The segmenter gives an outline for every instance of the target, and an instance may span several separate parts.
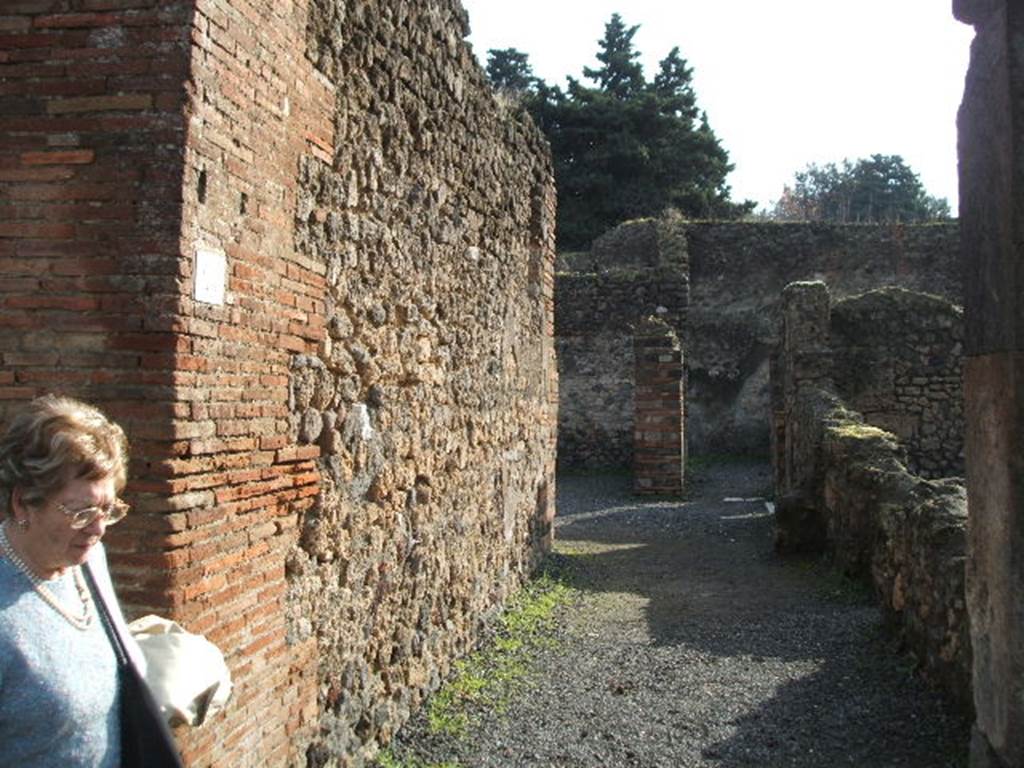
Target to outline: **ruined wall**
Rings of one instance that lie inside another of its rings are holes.
[[[324,269],[326,338],[316,353],[292,358],[291,437],[320,447],[323,489],[315,507],[303,518],[300,542],[289,556],[290,633],[318,638],[324,713],[310,764],[321,765],[333,754],[361,752],[375,739],[387,738],[477,638],[481,618],[519,584],[550,539],[556,373],[551,336],[554,200],[550,163],[539,131],[494,99],[462,38],[467,31],[458,3],[371,2],[360,4],[319,2],[309,41],[311,57],[339,87],[333,122],[338,147],[332,166],[307,157],[301,165],[295,226],[298,253]],[[326,19],[342,24],[343,36],[332,33]]]
[[[772,406],[777,425],[775,450],[776,544],[781,551],[829,552],[847,574],[871,581],[888,620],[924,672],[965,709],[971,708],[971,645],[965,601],[966,490],[961,480],[927,480],[907,470],[906,450],[891,433],[869,424],[839,397],[829,374],[832,358],[827,342],[828,296],[823,282],[794,283],[783,292],[781,341],[772,373],[781,380],[772,387],[777,397]]]
[[[907,452],[908,469],[914,474],[932,479],[964,475],[963,447],[964,435],[962,366],[963,362],[963,310],[942,298],[891,287],[836,302],[832,309],[829,340],[832,357],[831,376],[843,401],[872,424],[894,434]]]
[[[687,226],[691,271],[691,301],[687,333],[689,422],[688,435],[692,452],[763,452],[768,444],[768,356],[777,341],[778,298],[785,285],[798,280],[825,280],[836,299],[888,285],[941,296],[961,304],[958,228],[956,224],[911,225],[840,225],[788,223],[695,223]]]
[[[677,247],[688,263],[687,311],[680,331],[687,360],[687,440],[690,453],[764,453],[769,443],[769,353],[777,341],[778,297],[785,284],[802,280],[827,280],[837,298],[888,285],[933,294],[961,304],[958,227],[955,223],[923,225],[837,225],[810,223],[676,222]],[[557,289],[556,326],[562,372],[583,371],[563,392],[561,426],[563,438],[560,444],[560,461],[569,464],[591,444],[599,445],[610,438],[618,446],[630,427],[619,418],[629,412],[618,397],[632,392],[627,362],[619,362],[620,346],[612,341],[634,318],[635,300],[629,284],[632,269],[635,291],[649,290],[647,274],[657,249],[651,221],[626,223],[597,241],[590,253],[562,255]],[[615,288],[622,301],[605,301],[605,292],[585,293],[577,289],[587,275],[623,275]],[[601,329],[605,339],[586,349],[574,349],[583,338],[576,328],[588,325]],[[611,413],[617,426],[612,435],[598,430],[590,413]],[[629,457],[620,451],[613,456],[625,464]]]
[[[634,384],[635,369],[633,331],[647,316],[660,316],[678,335],[686,320],[688,300],[687,258],[682,223],[671,219],[638,223],[623,239],[617,229],[595,243],[593,254],[580,254],[570,263],[563,262],[561,267],[584,271],[559,272],[556,282],[555,319],[560,391],[558,445],[559,466],[563,468],[584,467],[629,467],[633,460]],[[604,257],[605,251],[618,254],[616,262]],[[611,265],[597,269],[597,261]]]
[[[456,1],[331,3],[213,0],[184,4],[120,0],[101,12],[76,12],[77,3],[34,0],[5,11],[2,64],[15,87],[3,97],[2,193],[0,319],[5,364],[0,392],[9,403],[55,388],[105,404],[127,426],[132,444],[131,516],[108,535],[119,591],[130,611],[156,610],[206,634],[225,650],[237,686],[230,708],[210,726],[178,734],[190,765],[361,765],[475,639],[482,619],[519,583],[549,539],[553,500],[556,380],[552,336],[554,190],[547,151],[537,133],[494,99],[464,41],[466,16]]]

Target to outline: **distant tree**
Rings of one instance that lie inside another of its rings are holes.
[[[678,45],[659,63],[659,72],[653,81],[653,91],[662,101],[661,109],[666,114],[693,121],[697,116],[696,97],[692,87],[692,70],[687,65],[686,61],[680,57]]]
[[[784,187],[783,193],[775,207],[774,217],[781,220],[852,222],[917,222],[948,219],[950,215],[948,201],[928,195],[915,172],[907,165],[901,156],[876,154],[852,163],[845,159],[840,167],[833,162],[820,167],[813,163],[794,175],[794,183]]]
[[[632,40],[640,25],[627,28],[618,13],[614,13],[605,28],[605,35],[599,42],[600,49],[596,56],[603,66],[596,68],[584,67],[583,72],[585,77],[598,83],[599,89],[606,94],[621,99],[628,99],[640,93],[646,86],[641,65],[636,61],[640,54],[634,50]]]
[[[653,82],[646,82],[632,41],[638,27],[627,27],[618,14],[613,14],[599,43],[599,67],[582,70],[597,86],[593,88],[568,77],[566,91],[540,82],[523,102],[551,144],[558,190],[558,246],[564,249],[585,248],[596,236],[627,219],[656,215],[670,207],[688,216],[734,218],[751,210],[753,203],[734,204],[725,180],[732,167],[724,150],[697,104],[692,84],[692,71],[675,47],[661,63]]]
[[[517,93],[533,91],[537,88],[540,81],[534,75],[526,53],[521,52],[514,48],[489,49],[486,73],[489,80],[496,88]]]

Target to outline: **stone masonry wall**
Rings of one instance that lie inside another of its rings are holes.
[[[362,765],[475,640],[482,621],[520,582],[549,540],[553,501],[556,377],[552,337],[554,191],[548,154],[538,134],[494,99],[465,42],[466,15],[455,0],[341,3],[210,0],[179,4],[137,0],[23,0],[0,13],[0,64],[5,78],[0,111],[0,260],[1,408],[53,389],[99,402],[127,427],[132,445],[131,515],[107,535],[119,592],[129,612],[157,611],[207,635],[225,651],[237,686],[228,710],[207,727],[177,734],[190,766]]]
[[[522,581],[551,538],[555,371],[551,331],[554,195],[550,164],[542,137],[526,120],[506,112],[491,93],[462,38],[467,31],[463,13],[456,2],[369,2],[360,4],[320,2],[309,37],[311,56],[339,88],[333,124],[338,146],[332,166],[307,156],[300,167],[295,233],[298,253],[324,269],[326,338],[315,354],[293,356],[290,435],[301,444],[319,446],[322,494],[303,519],[300,540],[289,556],[290,636],[316,638],[320,652],[321,734],[310,753],[310,765],[328,764],[332,755],[369,753],[374,740],[385,740],[477,639],[481,621]]]
[[[779,293],[788,282],[826,279],[838,298],[889,285],[932,294],[961,304],[958,227],[955,223],[926,225],[843,225],[788,223],[675,222],[675,247],[687,256],[686,319],[679,329],[687,361],[687,438],[689,453],[762,453],[769,445],[769,353],[777,341]],[[619,358],[621,346],[614,343],[634,320],[640,291],[650,291],[650,274],[658,249],[652,221],[626,223],[597,241],[589,254],[562,254],[557,288],[556,331],[564,379],[561,416],[560,463],[575,464],[593,447],[622,466],[628,465],[628,451],[619,449],[629,432],[628,409],[618,398],[631,395],[630,360]],[[605,301],[606,292],[580,291],[579,284],[595,283],[617,273],[623,277],[615,284],[618,301]],[[609,430],[595,414],[611,414]],[[586,340],[594,340],[593,346],[579,347]],[[579,329],[594,328],[588,335]]]
[[[939,684],[953,700],[968,711],[971,706],[971,649],[964,590],[966,550],[966,489],[959,479],[927,480],[907,470],[906,452],[894,435],[868,423],[841,400],[829,375],[831,356],[827,345],[828,294],[823,282],[791,284],[783,293],[781,341],[773,371],[782,380],[773,387],[776,422],[775,479],[777,546],[782,552],[827,550],[846,573],[869,581],[874,587],[888,621],[929,678]]]
[[[832,378],[843,401],[863,416],[867,422],[894,434],[907,452],[908,467],[914,474],[933,479],[964,475],[963,360],[963,309],[941,298],[891,287],[838,301],[832,309],[829,343],[832,353]]]
[[[778,297],[785,286],[793,281],[826,280],[834,297],[841,298],[889,285],[937,295],[962,305],[959,263],[959,241],[957,224],[905,225],[840,225],[789,223],[694,223],[687,226],[691,293],[689,321],[685,337],[688,357],[688,436],[692,452],[763,452],[768,444],[768,357],[778,340]]]
[[[633,330],[648,316],[660,316],[678,335],[686,321],[688,294],[685,242],[680,222],[669,219],[638,223],[631,231],[634,237],[621,240],[617,229],[595,243],[594,252],[600,256],[606,251],[620,254],[613,266],[596,269],[590,255],[562,266],[591,271],[559,272],[556,282],[555,319],[560,391],[558,445],[559,467],[629,467],[633,462],[634,372]]]

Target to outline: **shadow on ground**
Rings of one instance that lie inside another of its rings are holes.
[[[628,768],[831,768],[850,765],[859,768],[952,768],[964,766],[968,726],[916,677],[887,639],[871,595],[834,576],[820,563],[782,561],[772,550],[772,520],[762,501],[751,500],[769,484],[767,465],[728,462],[710,468],[683,501],[639,500],[631,495],[627,475],[560,476],[555,552],[548,564],[578,590],[579,599],[560,611],[557,642],[536,651],[530,685],[511,697],[503,711],[473,710],[471,731],[461,739],[438,736],[418,714],[401,733],[395,748],[406,766]]]
[[[772,551],[772,513],[753,495],[766,486],[767,468],[755,464],[716,468],[686,501],[644,501],[631,496],[627,476],[560,478],[560,497],[574,499],[558,522],[556,558],[571,583],[601,605],[599,621],[642,644],[645,636],[653,646],[680,646],[699,655],[700,676],[677,675],[678,684],[702,685],[718,703],[730,735],[709,740],[699,751],[709,766],[965,766],[968,723],[917,677],[884,632],[880,613],[868,588],[845,580],[820,561],[783,560]],[[628,607],[616,621],[615,606],[626,607],[632,595],[642,624],[631,628]]]

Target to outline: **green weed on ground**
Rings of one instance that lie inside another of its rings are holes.
[[[520,690],[528,675],[530,661],[534,651],[553,642],[554,615],[557,608],[573,600],[573,591],[564,580],[545,569],[536,577],[527,583],[510,599],[506,609],[496,621],[494,639],[487,646],[456,663],[455,673],[427,703],[427,715],[430,732],[457,738],[465,737],[474,721],[473,711],[481,709],[500,712],[505,710],[513,694]]]

